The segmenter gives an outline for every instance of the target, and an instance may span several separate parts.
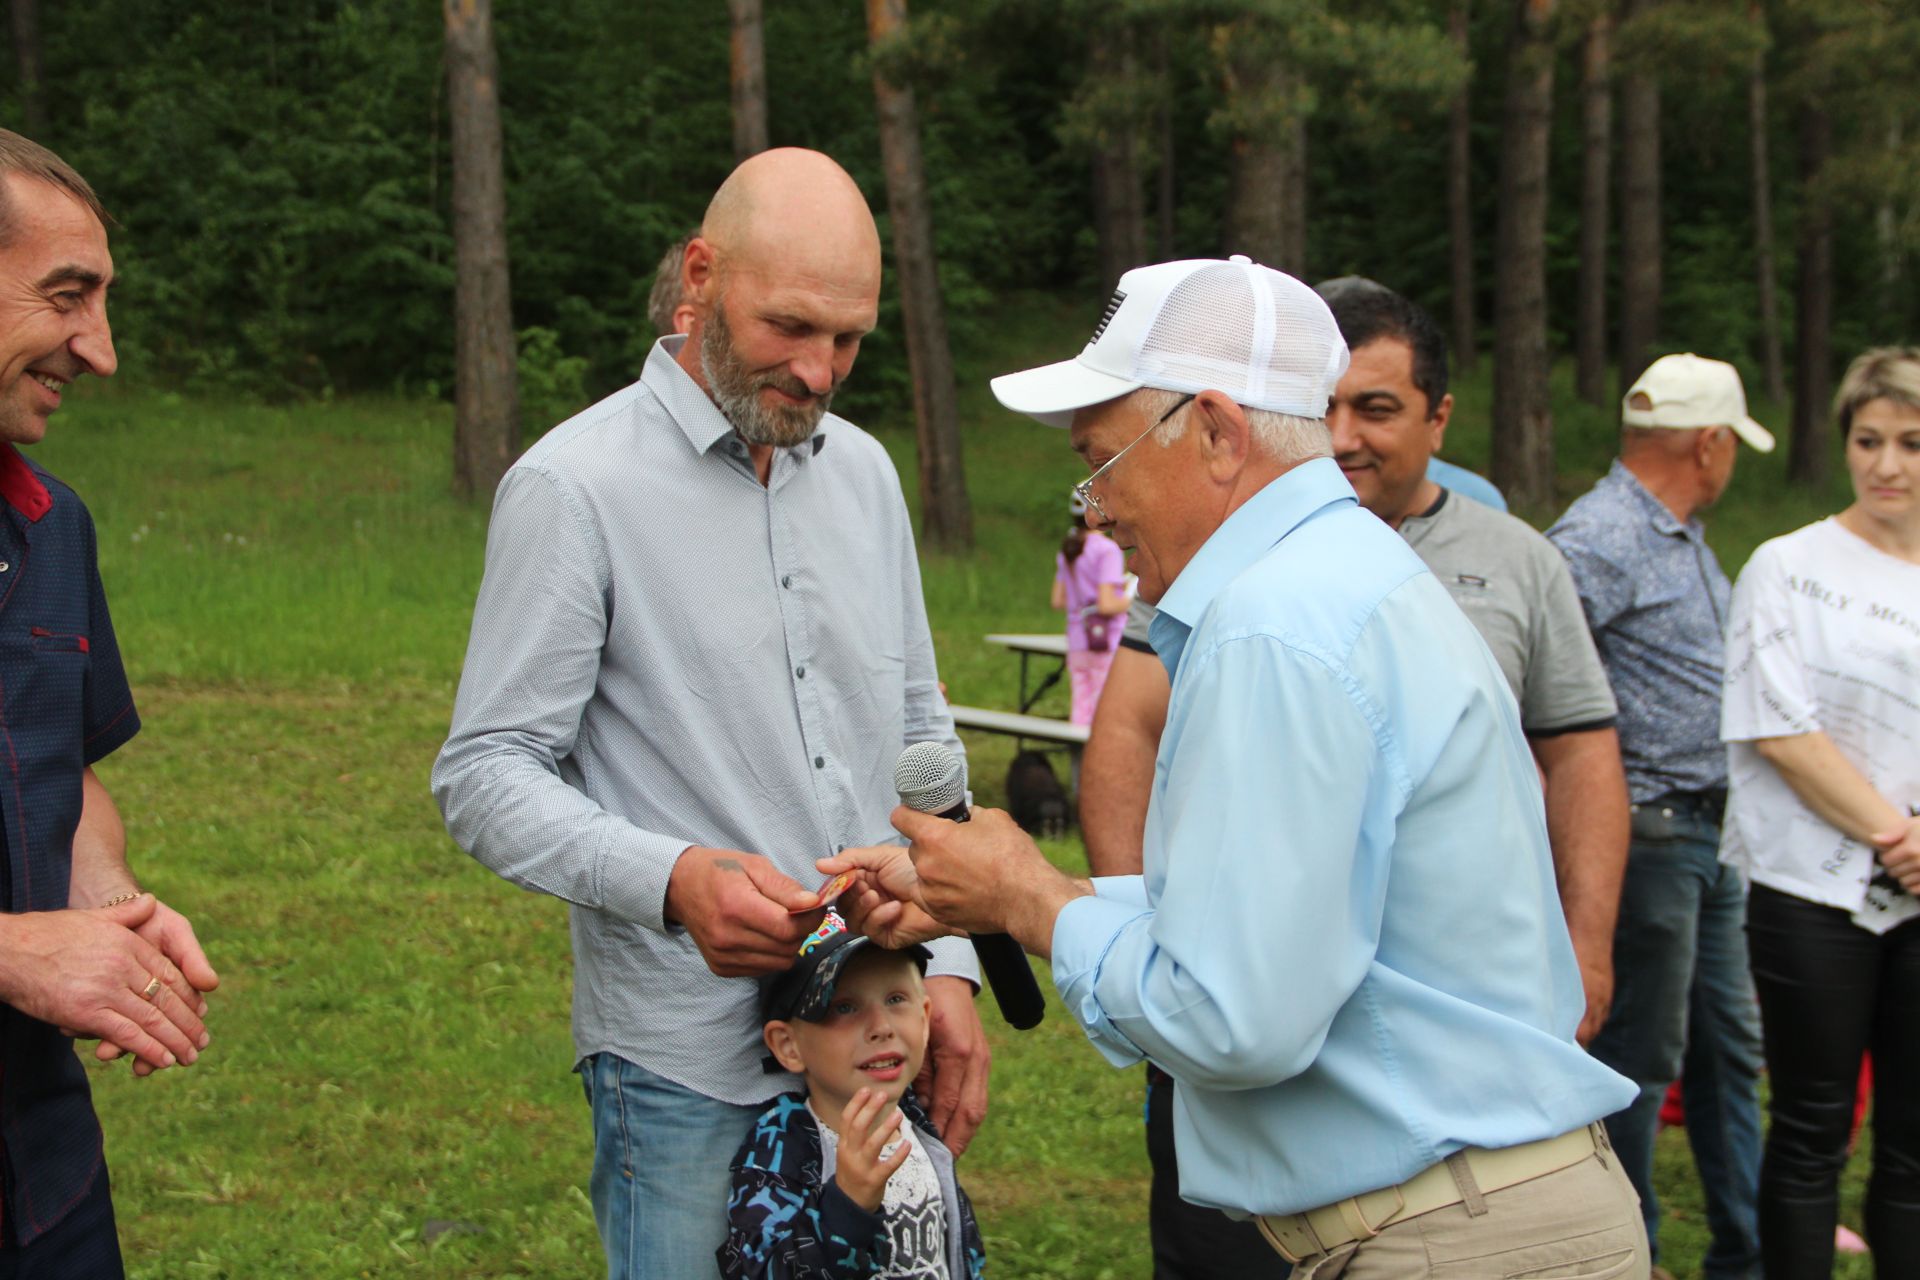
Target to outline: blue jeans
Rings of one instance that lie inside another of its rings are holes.
[[[1757,1203],[1762,1138],[1757,1083],[1762,1062],[1760,1028],[1745,934],[1745,885],[1738,871],[1718,863],[1719,806],[1697,796],[1672,793],[1635,806],[1628,863],[1614,943],[1615,987],[1611,1015],[1589,1048],[1595,1057],[1639,1085],[1639,1097],[1605,1122],[1614,1147],[1640,1198],[1650,1244],[1656,1248],[1659,1208],[1652,1185],[1653,1148],[1661,1103],[1674,1078],[1681,1078],[1688,1136],[1705,1195],[1712,1242],[1702,1270],[1711,1279],[1759,1275]]]
[[[676,1280],[717,1274],[716,1251],[725,1239],[731,1163],[761,1109],[713,1100],[607,1052],[589,1056],[578,1067],[592,1111],[595,1153],[590,1189],[596,1223],[607,1258],[609,1280]]]

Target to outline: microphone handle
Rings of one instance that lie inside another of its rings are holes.
[[[1024,949],[1008,934],[971,935],[971,940],[985,977],[1004,1018],[1016,1030],[1030,1029],[1042,1022],[1045,1004]]]
[[[1025,952],[1009,934],[998,933],[970,936],[984,975],[1005,1020],[1016,1030],[1026,1030],[1038,1025],[1043,1020],[1045,1003]],[[964,797],[957,804],[937,816],[957,822],[970,820],[970,810]]]

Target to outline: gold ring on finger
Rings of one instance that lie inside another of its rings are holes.
[[[163,986],[163,981],[155,975],[140,993],[142,999],[152,1003]]]

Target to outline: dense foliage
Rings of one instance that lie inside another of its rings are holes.
[[[116,321],[129,369],[277,396],[362,388],[442,392],[450,381],[452,262],[439,7],[416,0],[66,0],[41,14],[50,143],[90,176],[118,217]],[[910,41],[897,51],[919,93],[943,281],[958,341],[968,343],[995,291],[1042,286],[1098,292],[1089,153],[1105,117],[1168,106],[1175,189],[1170,249],[1178,255],[1220,254],[1230,145],[1249,104],[1228,101],[1220,70],[1228,20],[1253,14],[1305,86],[1275,110],[1308,119],[1308,274],[1366,273],[1399,285],[1444,313],[1447,296],[1445,97],[1467,71],[1444,44],[1445,0],[1115,0],[918,0]],[[538,5],[496,2],[516,324],[523,332],[530,427],[632,376],[652,337],[643,307],[661,249],[691,224],[731,163],[725,6],[594,0]],[[1920,143],[1920,22],[1891,0],[1779,1],[1770,16],[1777,249],[1789,316],[1796,208],[1792,125],[1797,93],[1830,92],[1837,140],[1836,353],[1900,337],[1914,325],[1915,147]],[[1620,55],[1662,75],[1668,251],[1661,343],[1748,357],[1756,343],[1746,128],[1747,0],[1668,0],[1655,27],[1620,34]],[[883,210],[866,30],[855,0],[766,0],[772,141],[820,147],[841,158]],[[1571,342],[1579,217],[1578,32],[1589,5],[1563,0],[1549,238],[1555,343]],[[1474,193],[1482,293],[1490,292],[1503,47],[1511,6],[1484,1],[1473,8]],[[904,404],[906,376],[892,295],[853,389],[866,403]],[[1144,52],[1124,85],[1087,82],[1091,33],[1124,22]],[[1140,131],[1148,206],[1162,153],[1158,129]],[[19,79],[7,61],[0,106],[20,120]]]

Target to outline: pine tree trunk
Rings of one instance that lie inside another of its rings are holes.
[[[1661,107],[1659,82],[1649,73],[1630,72],[1621,77],[1621,147],[1619,185],[1621,200],[1620,255],[1620,381],[1623,394],[1650,361],[1658,332],[1662,285]],[[1628,21],[1652,7],[1654,0],[1628,0],[1624,13]]]
[[[1131,115],[1117,112],[1109,115],[1097,134],[1092,158],[1094,215],[1102,290],[1110,290],[1123,272],[1146,262],[1146,230],[1137,131]],[[1130,33],[1115,23],[1104,23],[1093,32],[1090,43],[1090,73],[1095,83],[1106,87],[1136,86],[1137,74]]]
[[[901,292],[902,317],[914,390],[923,540],[937,549],[956,552],[972,545],[971,514],[965,487],[953,365],[939,284],[914,93],[910,87],[889,82],[876,61],[874,84],[882,158],[888,195],[895,264]],[[871,46],[877,49],[895,38],[906,22],[906,0],[865,0]]]
[[[1804,200],[1797,239],[1798,283],[1796,302],[1795,380],[1788,469],[1790,479],[1816,489],[1824,487],[1829,475],[1832,454],[1829,417],[1832,388],[1831,345],[1832,293],[1832,210],[1824,179],[1832,143],[1831,118],[1818,102],[1810,102],[1801,109],[1798,131],[1798,169]]]
[[[1609,229],[1612,92],[1610,60],[1611,14],[1603,12],[1590,19],[1584,45],[1582,95],[1583,163],[1578,285],[1578,312],[1576,342],[1578,395],[1595,406],[1608,403],[1607,273]]]
[[[38,0],[12,0],[11,19],[20,89],[23,128],[26,136],[43,145],[50,145],[46,108],[38,9]]]
[[[456,254],[455,331],[455,491],[463,497],[490,496],[520,449],[516,343],[512,324],[498,83],[490,0],[445,0],[444,8],[451,151],[453,228]]]
[[[1900,292],[1904,253],[1900,224],[1901,212],[1896,206],[1894,193],[1883,186],[1875,213],[1875,233],[1879,257],[1877,304],[1883,314],[1897,314],[1904,301]],[[1885,133],[1885,151],[1898,164],[1904,141],[1901,115],[1895,110],[1889,112]]]
[[[1458,369],[1465,374],[1477,366],[1476,280],[1471,197],[1471,121],[1469,84],[1464,82],[1451,104],[1449,128],[1448,199],[1451,269],[1451,317],[1452,345]],[[1470,64],[1470,0],[1456,0],[1450,10],[1449,33],[1463,63]]]
[[[1755,52],[1750,76],[1748,97],[1757,296],[1766,394],[1777,403],[1785,399],[1781,336],[1778,312],[1770,169],[1765,51]],[[1761,0],[1753,0],[1749,7],[1749,20],[1762,27],[1765,23],[1765,10]]]
[[[731,30],[730,90],[735,161],[745,160],[769,147],[767,111],[762,0],[728,0]]]
[[[1539,510],[1554,499],[1554,461],[1547,339],[1545,241],[1554,62],[1553,35],[1554,0],[1517,0],[1510,37],[1508,79],[1504,106],[1499,181],[1493,389],[1493,477],[1517,508]]]
[[[1174,137],[1171,72],[1166,33],[1161,30],[1156,39],[1157,72],[1161,87],[1161,97],[1156,113],[1157,150],[1159,159],[1157,181],[1157,261],[1174,260],[1176,176],[1176,159]]]
[[[1305,123],[1295,100],[1293,74],[1282,58],[1268,55],[1251,32],[1252,19],[1242,19],[1226,44],[1225,85],[1228,100],[1240,109],[1242,125],[1230,143],[1226,230],[1227,252],[1244,254],[1258,262],[1298,276],[1305,271]]]
[[[1307,167],[1308,139],[1305,115],[1296,112],[1283,129],[1283,185],[1281,195],[1281,269],[1299,278],[1307,275],[1308,251]]]

